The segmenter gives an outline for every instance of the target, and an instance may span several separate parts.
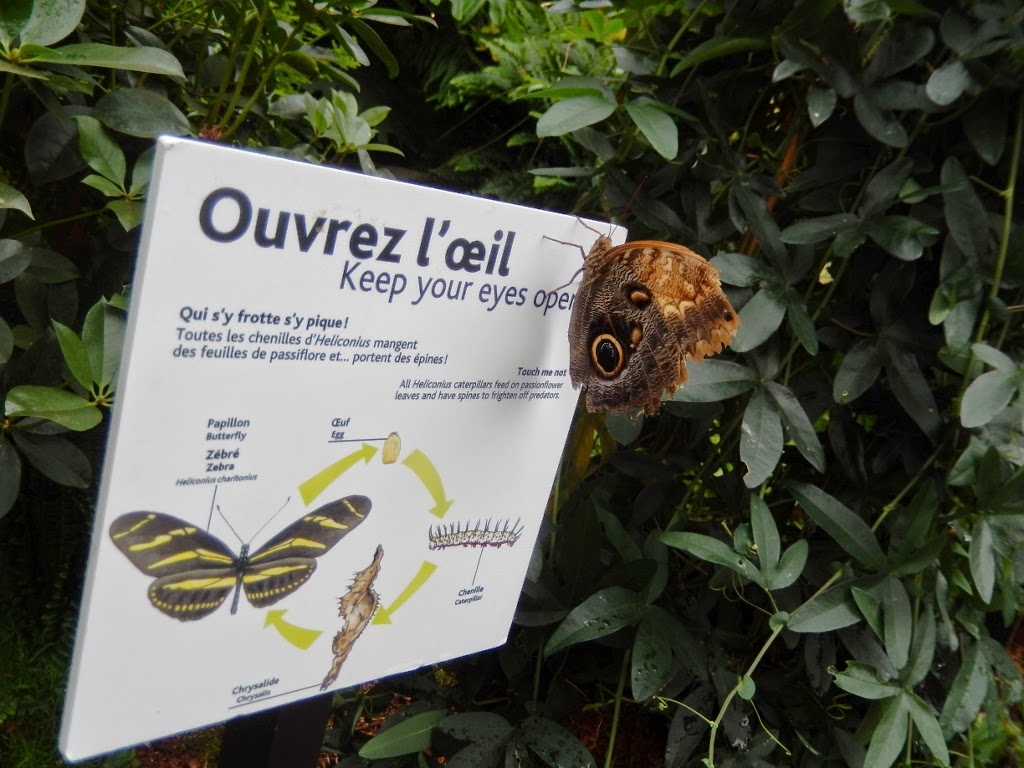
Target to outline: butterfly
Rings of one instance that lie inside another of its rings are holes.
[[[231,613],[236,614],[241,591],[255,608],[262,608],[273,604],[302,586],[316,570],[316,561],[363,521],[370,512],[372,502],[366,496],[353,495],[323,505],[290,524],[250,555],[249,544],[243,544],[237,557],[224,542],[193,524],[172,516],[156,512],[138,511],[118,516],[110,526],[109,533],[114,544],[140,572],[155,578],[148,588],[148,597],[153,606],[168,616],[183,621],[198,620],[214,612],[233,591]]]
[[[570,357],[570,378],[574,387],[585,390],[587,410],[629,411],[641,408],[649,415],[657,412],[663,393],[672,393],[688,379],[686,364],[717,353],[729,344],[741,322],[721,288],[718,270],[696,253],[684,246],[661,241],[632,241],[615,247],[608,236],[601,235],[586,255],[582,269],[582,281],[572,308],[569,327]]]

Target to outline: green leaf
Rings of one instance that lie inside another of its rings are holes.
[[[184,80],[184,75],[180,63],[172,54],[159,48],[151,47],[128,48],[96,43],[68,44],[59,48],[43,48],[35,46],[22,46],[22,53],[29,62],[82,66],[94,66],[164,75]]]
[[[33,0],[23,4],[24,14],[16,14],[17,6],[13,3],[5,6],[0,14],[0,39],[6,47],[15,37],[20,37],[22,44],[29,43],[44,46],[56,43],[68,36],[76,29],[85,11],[86,0]]]
[[[879,571],[885,568],[885,556],[869,526],[852,511],[833,497],[816,487],[805,483],[795,482],[790,484],[790,490],[805,512],[848,553],[864,565]]]
[[[0,366],[2,366],[10,360],[14,347],[14,335],[11,328],[4,319],[0,316]]]
[[[67,391],[50,387],[30,385],[21,385],[8,390],[5,406],[6,416],[11,417],[36,417],[51,420],[71,430],[82,431],[90,429],[100,423],[102,415],[98,409],[86,399]]]
[[[678,152],[678,132],[675,121],[658,106],[657,102],[645,96],[626,102],[625,107],[627,113],[649,142],[654,150],[668,161],[674,160]]]
[[[583,744],[567,730],[558,724],[545,718],[531,716],[524,719],[520,725],[527,744],[532,751],[552,768],[597,768],[594,760]]]
[[[150,182],[152,173],[152,167],[155,155],[154,147],[151,147],[142,153],[138,157],[133,168],[131,184],[129,192],[134,196],[142,195],[147,188]]]
[[[949,689],[940,716],[940,723],[947,738],[964,731],[971,725],[980,711],[989,689],[990,674],[981,651],[981,644],[974,641],[967,650],[960,668]]]
[[[938,762],[942,765],[949,765],[950,761],[948,749],[939,723],[931,706],[911,691],[904,694],[912,720],[922,739]]]
[[[415,753],[430,747],[432,730],[449,715],[447,709],[438,709],[419,713],[380,732],[363,745],[359,752],[360,757],[368,759],[378,759]]]
[[[512,729],[511,723],[505,718],[495,713],[480,711],[474,712],[465,712],[449,715],[439,722],[438,729],[459,741],[484,742],[496,742],[507,736]]]
[[[548,656],[571,645],[595,639],[615,632],[627,626],[632,626],[639,622],[649,609],[636,592],[617,586],[611,586],[593,594],[572,610],[550,637],[544,649],[544,655]]]
[[[785,303],[776,297],[767,289],[762,289],[755,294],[740,311],[741,325],[730,347],[737,352],[750,352],[772,336],[781,324],[786,310]]]
[[[165,97],[155,92],[143,89],[118,89],[107,94],[98,101],[93,112],[94,117],[112,130],[132,136],[143,138],[153,138],[159,134],[187,136],[193,132],[187,119],[174,104]]]
[[[787,292],[786,315],[789,325],[793,333],[807,352],[812,356],[818,353],[819,345],[813,321],[807,311],[802,299],[794,292]]]
[[[115,186],[114,195],[124,194],[127,168],[124,154],[120,147],[107,133],[100,122],[92,117],[83,115],[73,118],[79,127],[79,149],[90,168]]]
[[[666,545],[689,553],[705,561],[724,566],[755,583],[762,584],[762,575],[753,564],[722,541],[706,535],[686,532],[669,532],[661,535],[660,540]]]
[[[12,442],[0,433],[0,520],[4,517],[13,506],[19,494],[21,475],[21,461]]]
[[[95,379],[90,366],[85,347],[80,338],[71,329],[55,320],[51,322],[58,340],[65,363],[77,382],[88,392],[91,388]]]
[[[672,628],[664,619],[664,615],[660,611],[652,610],[643,617],[638,625],[631,657],[631,687],[633,699],[641,702],[655,695],[668,681],[672,674]]]
[[[27,198],[19,191],[15,188],[5,183],[0,182],[0,209],[14,209],[20,211],[30,218],[34,219],[30,204]]]
[[[1007,99],[997,91],[985,91],[972,106],[965,111],[962,119],[965,132],[969,141],[981,159],[990,166],[998,163],[1005,149],[1007,137],[1008,109]]]
[[[751,527],[764,583],[770,585],[780,558],[781,542],[777,527],[768,505],[758,496],[752,495],[750,501],[750,513]]]
[[[909,351],[901,346],[889,343],[888,348],[889,362],[886,366],[890,387],[902,407],[929,438],[935,441],[942,424],[930,385],[923,375],[916,357]]]
[[[872,700],[879,700],[893,697],[900,694],[902,688],[898,685],[881,681],[874,667],[859,661],[849,661],[844,673],[834,669],[830,670],[838,687],[861,698]]]
[[[809,549],[808,541],[803,538],[793,543],[783,554],[771,581],[766,585],[768,589],[773,590],[785,589],[793,584],[803,572],[806,565]]]
[[[732,186],[729,191],[742,212],[748,227],[763,251],[776,266],[783,264],[787,257],[786,249],[781,240],[779,228],[767,206],[766,200],[747,186]]]
[[[988,255],[990,251],[990,241],[988,223],[988,214],[962,166],[955,156],[951,155],[944,162],[941,171],[941,181],[943,189],[944,215],[950,234],[958,247],[968,259],[974,261]]]
[[[881,603],[884,629],[883,637],[886,653],[896,669],[903,669],[908,662],[913,622],[911,604],[906,589],[901,581],[893,576],[889,576],[880,584],[882,599]]]
[[[851,587],[851,596],[869,626],[880,640],[884,634],[882,607],[879,585],[877,584],[869,590],[856,586]]]
[[[108,197],[121,197],[125,194],[124,190],[103,177],[96,174],[91,174],[82,179],[82,183],[95,189]]]
[[[79,276],[79,272],[71,261],[57,252],[43,247],[31,246],[24,249],[24,252],[30,256],[31,262],[25,273],[42,283],[59,283],[74,279]]]
[[[19,451],[35,468],[55,482],[71,487],[84,488],[88,487],[91,480],[91,463],[84,453],[68,440],[58,435],[33,434],[14,429],[11,434]]]
[[[621,445],[631,445],[641,433],[644,422],[643,415],[633,417],[626,413],[606,413],[605,418],[605,424],[613,438]]]
[[[24,271],[32,263],[31,252],[25,248],[20,241],[4,239],[0,241],[0,284],[11,281]]]
[[[872,768],[889,768],[901,754],[907,739],[909,714],[905,696],[901,695],[883,703],[881,716],[873,733],[863,764]]]
[[[782,454],[783,448],[783,431],[779,411],[773,400],[769,398],[763,388],[755,390],[746,406],[741,424],[740,447],[740,458],[747,470],[743,477],[744,484],[749,488],[756,487],[766,480],[774,470]]]
[[[910,142],[906,132],[898,120],[884,113],[863,93],[857,93],[854,99],[854,110],[857,118],[861,125],[868,134],[880,142],[889,146],[900,148],[906,147]]]
[[[911,217],[891,215],[871,217],[867,222],[865,230],[871,239],[890,254],[903,261],[914,261],[922,256],[924,248],[920,236],[936,234],[936,230]]]
[[[1009,356],[1004,353],[1000,350],[984,343],[975,343],[971,348],[974,355],[982,361],[996,369],[1014,372],[1017,371],[1017,363]]]
[[[670,74],[672,78],[687,69],[711,60],[736,53],[765,49],[769,47],[771,41],[766,37],[751,38],[747,37],[733,37],[719,36],[703,42],[698,45],[685,56],[675,65]]]
[[[790,225],[783,230],[780,235],[783,242],[791,244],[811,244],[831,239],[841,232],[856,228],[860,222],[859,217],[846,213],[807,219],[802,219]]]
[[[140,225],[144,214],[145,207],[143,203],[137,201],[121,200],[110,200],[104,208],[113,212],[117,218],[119,223],[126,232],[133,230]]]
[[[914,632],[909,658],[909,665],[903,672],[902,678],[906,687],[912,689],[921,683],[931,671],[936,644],[937,628],[933,607],[928,603],[924,607],[915,623]]]
[[[741,698],[748,701],[752,700],[756,693],[756,686],[754,680],[748,675],[744,675],[739,678],[737,693]]]
[[[727,361],[710,359],[705,359],[701,363],[688,366],[688,381],[674,393],[671,399],[678,402],[692,402],[697,403],[722,401],[743,393],[752,388],[758,379],[756,372],[745,366]]]
[[[793,632],[818,634],[840,629],[858,623],[862,618],[852,604],[848,590],[845,586],[836,586],[804,603],[791,613],[787,628]]]
[[[987,603],[991,602],[995,581],[996,559],[992,531],[987,520],[982,519],[977,522],[973,529],[970,543],[969,554],[970,568],[973,580],[978,589],[978,593],[982,600]]]
[[[614,112],[616,107],[615,103],[601,96],[576,96],[554,103],[538,120],[536,128],[538,137],[560,136],[604,120]]]
[[[83,323],[82,340],[89,358],[89,364],[94,376],[94,381],[101,386],[108,387],[117,380],[122,355],[126,322],[124,312],[102,299],[90,308]]]
[[[794,393],[787,388],[775,382],[767,382],[767,389],[778,406],[788,436],[807,461],[821,473],[825,471],[825,457],[824,450],[806,412]]]
[[[941,106],[947,106],[957,100],[971,84],[971,78],[966,68],[962,62],[955,58],[946,62],[931,73],[925,86],[925,91],[928,97],[935,103]]]
[[[608,540],[625,563],[643,559],[644,553],[634,540],[620,518],[600,505],[596,505],[598,509],[597,513]]]
[[[913,162],[908,158],[902,157],[889,164],[874,175],[865,187],[862,203],[859,208],[859,213],[863,218],[884,212],[891,205],[896,202],[902,188],[909,178],[913,168]]]
[[[369,25],[357,18],[348,18],[346,23],[376,55],[384,64],[388,73],[388,77],[393,79],[398,75],[399,69],[398,63],[391,51],[373,28]]]
[[[960,421],[965,428],[974,428],[983,426],[991,421],[1007,407],[1017,392],[1022,380],[1019,372],[997,369],[982,374],[972,382],[965,391],[960,404]]]
[[[852,23],[860,25],[888,19],[892,13],[887,0],[843,0],[844,11]]]
[[[561,99],[577,96],[594,96],[603,97],[607,100],[614,100],[614,95],[602,81],[593,77],[570,76],[562,79],[550,87],[528,92],[521,98],[538,98]]]
[[[818,127],[823,123],[833,114],[837,101],[837,94],[833,88],[820,88],[812,86],[808,89],[807,102],[808,115],[814,127]]]
[[[746,254],[734,253],[723,253],[712,258],[709,263],[720,271],[720,280],[725,284],[740,286],[752,285],[756,278],[764,269],[763,263],[757,259]]]

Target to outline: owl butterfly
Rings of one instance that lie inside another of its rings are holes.
[[[672,393],[688,379],[686,364],[717,353],[727,346],[741,323],[721,288],[718,270],[685,246],[659,241],[632,241],[615,247],[608,236],[599,237],[585,257],[581,282],[572,310],[569,328],[570,356],[570,376],[573,386],[584,390],[588,410],[629,411],[641,408],[650,416],[659,409],[662,393]]]

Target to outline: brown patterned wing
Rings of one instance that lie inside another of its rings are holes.
[[[721,289],[718,271],[697,254],[682,246],[658,241],[634,241],[614,248],[604,236],[595,243],[584,264],[584,276],[570,318],[570,376],[574,386],[584,387],[588,410],[628,411],[642,408],[650,415],[658,410],[662,394],[674,392],[687,378],[686,362],[717,353],[729,343],[740,322]]]

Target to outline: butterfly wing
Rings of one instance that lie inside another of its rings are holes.
[[[718,271],[693,251],[679,245],[657,241],[635,241],[614,247],[604,236],[597,241],[585,260],[583,281],[577,295],[570,321],[570,375],[573,385],[585,388],[588,410],[628,411],[642,407],[649,415],[658,409],[663,392],[672,392],[687,379],[686,362],[716,353],[728,344],[740,322],[720,287]]]
[[[739,318],[722,290],[718,270],[697,253],[681,245],[658,241],[637,241],[613,248],[608,257],[623,277],[631,277],[651,291],[658,308],[672,330],[676,348],[686,359],[698,361],[727,347],[740,325]]]
[[[248,558],[242,577],[242,586],[249,601],[257,608],[271,605],[297,589],[311,577],[316,568],[315,559],[326,553],[366,518],[371,508],[371,500],[364,496],[353,495],[326,504],[306,514],[270,539]]]
[[[202,618],[220,606],[235,587],[238,579],[238,561],[233,552],[220,540],[193,524],[172,516],[154,512],[139,511],[125,514],[115,519],[108,530],[114,545],[143,573],[156,579],[148,588],[148,596],[154,607],[171,617],[184,621]]]
[[[148,588],[148,597],[153,606],[167,615],[182,621],[198,620],[210,614],[220,607],[238,584],[238,571],[233,569],[201,569],[158,578]]]

